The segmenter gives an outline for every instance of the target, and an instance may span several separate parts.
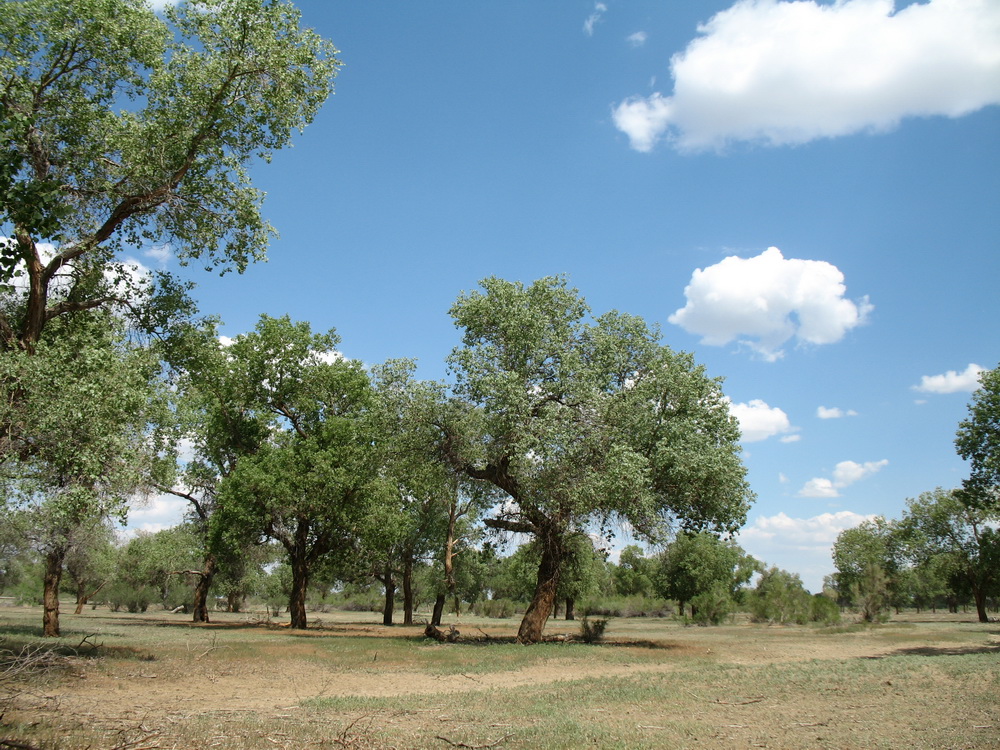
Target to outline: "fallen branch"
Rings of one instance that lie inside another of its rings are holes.
[[[486,744],[474,745],[459,742],[455,742],[446,737],[438,735],[436,738],[446,742],[454,747],[465,748],[468,750],[482,750],[494,747],[498,745],[514,735],[511,733],[504,736],[491,743]]]
[[[740,701],[724,701],[717,699],[713,702],[719,705],[747,705],[761,702],[765,700],[765,696],[757,697]]]

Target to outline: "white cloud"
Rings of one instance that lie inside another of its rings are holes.
[[[594,33],[595,27],[601,20],[603,15],[607,10],[607,6],[601,2],[597,2],[594,7],[594,11],[585,21],[583,25],[584,32],[591,37]]]
[[[861,463],[848,460],[840,462],[835,466],[832,478],[817,477],[807,481],[798,494],[802,497],[819,498],[835,498],[840,496],[839,490],[847,487],[878,472],[890,462],[886,459]]]
[[[626,41],[633,47],[641,47],[646,43],[648,36],[646,32],[642,31],[638,31],[628,36]]]
[[[834,513],[826,513],[808,518],[793,518],[782,512],[774,516],[756,518],[751,525],[741,531],[738,541],[747,552],[767,563],[799,574],[807,588],[815,593],[821,590],[823,577],[835,571],[831,557],[832,546],[840,533],[875,517],[844,510]]]
[[[773,436],[788,433],[794,430],[786,413],[778,407],[771,407],[762,400],[756,399],[746,403],[730,404],[730,413],[739,421],[742,434],[742,441],[747,443],[761,441]]]
[[[844,410],[838,407],[829,407],[819,406],[817,410],[817,417],[820,419],[836,419],[859,415],[855,410]]]
[[[922,376],[920,384],[912,387],[917,391],[929,393],[946,394],[961,392],[972,392],[978,389],[980,385],[980,374],[986,369],[971,362],[963,372],[949,371],[943,374],[928,376]]]
[[[155,261],[162,269],[174,256],[172,246],[168,243],[156,245],[145,251],[143,255]]]
[[[773,145],[804,143],[818,138],[892,130],[905,117],[944,115],[954,118],[1000,102],[1000,4],[993,0],[937,0],[911,4],[897,11],[892,0],[839,0],[833,3],[740,0],[698,28],[699,35],[670,60],[675,89],[670,97],[658,93],[626,99],[614,110],[615,123],[638,151],[648,151],[664,136],[681,150],[717,149],[737,140]]]
[[[857,302],[844,298],[846,288],[843,274],[835,265],[822,261],[785,259],[778,248],[771,247],[760,255],[749,259],[732,256],[704,269],[696,269],[685,291],[687,305],[669,316],[669,321],[692,333],[701,335],[703,344],[724,345],[743,337],[751,337],[745,343],[770,362],[782,357],[781,345],[794,337],[801,342],[812,344],[829,344],[840,340],[851,329],[864,323],[872,308],[866,296]]]
[[[134,536],[137,531],[155,532],[175,526],[181,523],[188,508],[188,500],[167,494],[159,494],[146,498],[136,498],[130,508],[128,515],[128,522],[125,528],[125,536]]]

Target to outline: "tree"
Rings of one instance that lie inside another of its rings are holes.
[[[0,383],[3,389],[0,423],[10,425],[1,464],[7,499],[21,509],[25,532],[45,559],[43,631],[46,636],[59,635],[59,590],[65,558],[80,536],[111,517],[124,518],[129,498],[148,483],[150,466],[157,449],[148,428],[159,421],[163,401],[159,394],[157,357],[150,348],[126,337],[120,320],[105,312],[62,320],[52,326],[37,344],[37,354],[15,349],[0,352]]]
[[[809,621],[813,610],[812,597],[805,589],[798,575],[772,567],[763,572],[759,581],[749,598],[750,610],[755,621],[779,624],[795,623],[803,624]]]
[[[980,387],[973,395],[969,408],[969,417],[960,423],[955,442],[958,454],[970,463],[970,477],[963,481],[963,490],[959,497],[970,506],[987,510],[996,516],[1000,516],[1000,367],[980,374]]]
[[[642,548],[636,545],[628,545],[620,552],[619,563],[611,568],[617,594],[621,596],[650,596],[653,591],[653,561],[645,557]]]
[[[71,313],[133,301],[114,283],[130,276],[122,261],[126,249],[167,243],[182,261],[199,260],[209,267],[243,269],[250,261],[262,257],[273,230],[260,215],[263,193],[252,186],[247,167],[257,159],[267,160],[309,122],[330,93],[339,62],[333,46],[299,24],[299,11],[282,0],[190,0],[165,10],[165,21],[156,17],[145,0],[26,0],[5,3],[0,25],[0,224],[9,237],[0,243],[0,283],[8,284],[17,277],[26,301],[16,312],[0,312],[0,347],[34,351],[44,328],[54,319]]]
[[[391,527],[390,486],[384,475],[373,389],[360,363],[344,359],[334,348],[339,340],[334,332],[313,335],[308,324],[262,316],[254,332],[238,337],[228,351],[242,388],[254,404],[255,413],[267,418],[270,434],[255,452],[242,456],[218,487],[218,507],[212,517],[213,538],[234,548],[266,538],[276,540],[285,549],[292,572],[292,588],[289,603],[292,628],[307,627],[305,603],[311,569],[333,552],[354,557],[362,537],[376,535]]]
[[[1000,592],[1000,534],[990,521],[990,516],[980,509],[964,505],[960,491],[950,491],[939,488],[907,501],[907,509],[900,523],[901,533],[905,541],[907,554],[917,566],[937,564],[944,567],[951,581],[953,590],[966,589],[973,596],[980,622],[988,622],[985,599]]]
[[[693,533],[682,532],[670,543],[659,557],[654,579],[658,594],[665,598],[677,600],[682,616],[687,602],[692,602],[699,595],[722,591],[731,600],[739,588],[749,580],[760,564],[747,554],[734,542],[721,540],[718,536],[707,532]],[[692,617],[698,615],[692,604]]]
[[[528,287],[492,277],[480,283],[484,291],[463,294],[450,310],[457,326],[463,329],[463,346],[455,349],[449,360],[456,395],[468,405],[465,413],[445,428],[444,452],[451,464],[471,479],[494,485],[508,497],[484,523],[493,529],[530,535],[539,542],[541,553],[534,594],[517,636],[522,643],[536,643],[553,608],[570,536],[592,525],[607,529],[615,520],[629,523],[641,539],[656,539],[672,521],[694,530],[709,528],[731,533],[743,523],[751,497],[739,455],[739,429],[722,394],[719,381],[707,377],[689,354],[672,352],[640,318],[612,312],[591,320],[586,302],[560,277],[541,279]]]
[[[857,605],[865,621],[877,621],[881,616],[882,610],[892,603],[901,604],[900,597],[905,593],[906,575],[902,564],[898,523],[880,516],[863,522],[856,527],[842,531],[834,544],[832,554],[836,569],[835,584],[841,599]]]

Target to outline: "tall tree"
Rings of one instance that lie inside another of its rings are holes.
[[[961,499],[969,505],[989,511],[996,516],[1000,516],[1000,367],[980,374],[980,388],[975,392],[969,405],[969,416],[960,423],[956,438],[956,447],[960,456],[970,462],[970,477],[964,481]]]
[[[208,267],[242,268],[263,255],[272,229],[260,214],[263,193],[251,184],[247,167],[288,144],[293,133],[308,124],[331,91],[338,64],[334,47],[310,30],[300,28],[298,10],[283,0],[190,0],[168,8],[162,21],[144,0],[25,0],[5,3],[0,18],[0,231],[0,283],[18,282],[26,301],[16,312],[0,311],[0,347],[33,351],[46,324],[66,314],[133,301],[130,293],[107,280],[128,277],[122,253],[145,245],[168,244],[182,261],[198,260]]]
[[[228,351],[257,413],[268,418],[271,433],[256,452],[240,458],[233,471],[220,482],[217,508],[212,518],[213,536],[234,539],[232,546],[269,537],[284,547],[292,572],[292,589],[289,604],[292,628],[307,627],[305,603],[310,573],[321,560],[332,553],[355,554],[357,544],[366,532],[377,534],[393,520],[387,516],[389,486],[383,472],[382,451],[378,439],[373,388],[360,363],[344,359],[334,348],[339,340],[333,332],[313,335],[308,324],[262,316],[255,330],[237,338]]]
[[[654,539],[673,521],[693,530],[708,528],[731,533],[743,523],[752,496],[739,455],[739,428],[729,411],[718,381],[707,376],[688,354],[675,352],[659,343],[659,334],[638,317],[612,312],[591,320],[586,302],[559,276],[524,285],[490,277],[481,283],[483,290],[461,295],[450,312],[463,332],[463,344],[449,357],[457,395],[471,406],[467,417],[451,429],[445,447],[452,464],[472,479],[492,484],[508,496],[485,522],[491,528],[534,536],[542,550],[534,595],[519,629],[520,642],[537,643],[553,607],[570,535],[592,525],[607,529],[616,520],[628,523],[641,538]]]

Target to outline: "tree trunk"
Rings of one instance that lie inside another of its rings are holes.
[[[395,594],[396,588],[391,565],[387,563],[384,575],[382,579],[385,591],[385,599],[383,611],[383,625],[388,626],[393,626],[393,618]]]
[[[203,567],[194,591],[193,622],[209,623],[208,595],[217,566],[214,555],[208,553],[205,557]]]
[[[308,566],[303,553],[289,555],[292,571],[292,583],[289,601],[290,625],[292,629],[307,629],[306,601],[308,581]]]
[[[575,620],[575,599],[567,596],[565,603],[565,618],[567,621],[571,621]]]
[[[986,593],[984,588],[980,587],[973,587],[973,594],[979,622],[982,623],[988,623],[989,619],[986,606]]]
[[[403,578],[402,582],[403,586],[404,625],[413,625],[413,619],[414,601],[412,581],[413,565],[413,555],[407,552],[404,557],[403,566]]]
[[[93,591],[88,595],[82,583],[78,588],[76,608],[74,612],[77,615],[82,614],[83,607],[87,604],[88,600],[96,596],[102,588],[106,585],[107,581],[104,581]]]
[[[517,636],[518,642],[525,644],[533,644],[541,641],[543,630],[555,603],[563,556],[562,538],[553,531],[539,538],[542,548],[541,557],[534,596],[522,619]]]
[[[65,553],[62,549],[53,549],[46,554],[43,587],[43,637],[60,637],[59,614],[59,591]]]
[[[436,598],[430,624],[437,627],[440,627],[444,609],[445,607],[447,596],[443,593],[439,593]]]
[[[449,512],[449,519],[445,543],[443,561],[445,584],[448,594],[457,600],[457,586],[454,574],[454,554],[455,532],[457,517],[457,504],[453,498]],[[431,622],[434,626],[440,626],[446,600],[446,594],[442,593],[437,596]]]

